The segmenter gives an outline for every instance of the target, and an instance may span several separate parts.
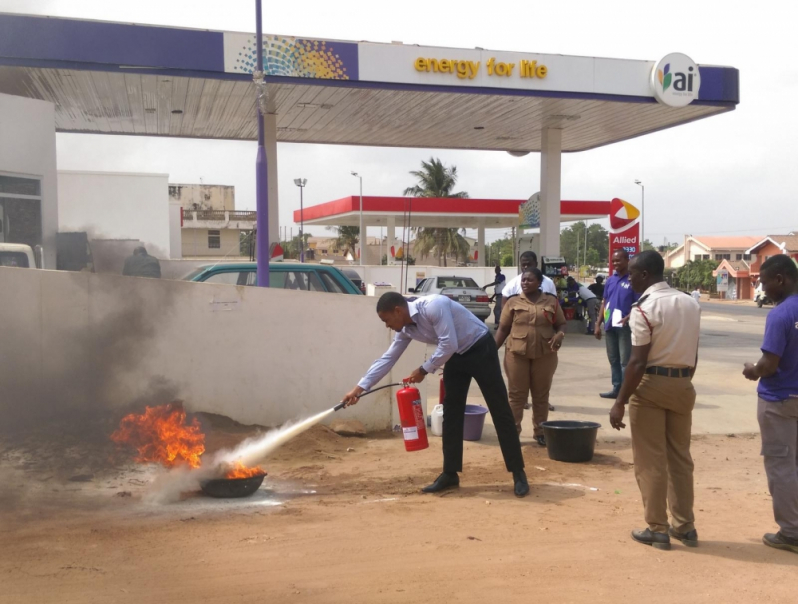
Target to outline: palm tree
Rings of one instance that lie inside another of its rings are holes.
[[[438,198],[446,197],[455,198],[468,198],[468,192],[452,192],[455,187],[458,176],[456,166],[446,167],[439,159],[431,157],[429,161],[422,161],[422,170],[409,172],[418,179],[417,184],[404,190],[404,195],[417,197]],[[443,266],[447,266],[446,258],[447,254],[453,254],[458,258],[468,259],[469,246],[457,229],[417,227],[412,230],[416,238],[416,252],[424,257],[434,250],[438,257],[440,266],[442,260]],[[460,229],[464,233],[466,229]]]
[[[354,258],[357,256],[357,248],[359,241],[359,227],[349,226],[334,226],[327,229],[336,232],[336,247],[341,250],[343,255],[346,256],[351,252]]]

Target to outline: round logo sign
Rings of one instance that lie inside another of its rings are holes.
[[[653,68],[650,80],[654,95],[658,102],[673,107],[683,107],[688,105],[694,100],[698,98],[700,86],[700,75],[698,65],[689,57],[681,53],[671,53],[660,60]]]

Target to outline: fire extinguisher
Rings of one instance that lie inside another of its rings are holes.
[[[421,398],[419,390],[413,387],[406,387],[399,390],[396,394],[401,425],[403,434],[405,447],[407,452],[422,450],[429,447],[426,428],[426,415],[422,407]]]

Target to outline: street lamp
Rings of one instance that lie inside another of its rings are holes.
[[[640,251],[643,251],[643,245],[645,240],[644,235],[644,228],[645,210],[644,206],[645,202],[645,188],[641,180],[635,180],[634,183],[640,186],[642,191],[641,210],[641,224],[640,247]]]
[[[303,228],[304,224],[303,211],[303,191],[308,179],[297,178],[299,179],[294,179],[294,184],[300,188],[300,262],[304,264],[304,250],[305,244],[303,236],[304,234]]]
[[[364,240],[366,235],[365,232],[363,220],[363,180],[361,175],[353,171],[350,174],[360,179],[360,196],[359,219],[359,265],[364,265]]]

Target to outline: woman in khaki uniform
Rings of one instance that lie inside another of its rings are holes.
[[[533,415],[534,437],[540,446],[545,446],[545,439],[540,424],[547,420],[549,408],[549,393],[558,362],[557,353],[565,336],[566,320],[557,298],[540,290],[543,277],[540,269],[530,268],[523,273],[521,283],[522,293],[505,301],[495,339],[498,348],[507,341],[505,356],[505,369],[508,380],[509,399],[518,431],[520,434],[524,407],[531,390]]]

